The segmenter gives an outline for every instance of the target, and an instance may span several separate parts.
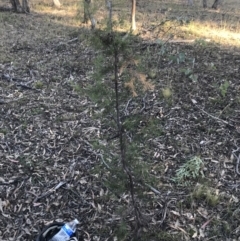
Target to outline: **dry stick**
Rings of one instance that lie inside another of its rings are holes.
[[[60,183],[53,188],[52,188],[43,194],[39,196],[38,196],[34,199],[33,203],[37,202],[38,200],[44,197],[48,196],[58,189],[65,184],[67,183],[63,181],[60,182]]]
[[[159,195],[162,193],[150,185],[146,183],[144,185],[150,188],[150,190],[152,190],[155,194]]]
[[[79,40],[79,38],[77,37],[75,38],[74,38],[66,42],[62,42],[58,43],[55,47],[54,45],[55,49],[57,47],[61,47],[59,46],[70,44]]]
[[[145,95],[142,99],[143,106],[141,110],[140,111],[141,114],[146,108],[146,101],[145,100],[147,96],[147,94],[145,94]]]
[[[195,105],[197,108],[205,114],[214,119],[223,123],[232,127],[233,127],[235,126],[226,121],[212,115],[202,109],[196,105]]]
[[[21,97],[23,98],[18,98],[7,101],[5,101],[1,99],[0,100],[0,105],[7,104],[14,102],[18,102],[25,99],[26,98]]]
[[[125,113],[127,116],[128,112],[128,109],[129,105],[132,100],[132,98],[130,98],[127,103],[126,107],[125,108]]]
[[[16,184],[16,183],[24,181],[30,178],[30,176],[26,176],[28,177],[20,178],[19,177],[15,179],[8,182],[4,182],[6,181],[2,178],[0,178],[1,182],[0,180],[0,185],[9,185]]]
[[[161,226],[166,218],[166,214],[167,214],[168,207],[171,203],[172,202],[177,200],[173,199],[169,201],[168,201],[164,208],[163,214],[162,215],[162,219],[160,220],[160,224]]]
[[[240,176],[239,168],[240,158],[240,154],[239,154],[236,165],[236,173]]]
[[[235,154],[236,152],[240,151],[240,148],[236,149],[238,150],[232,151],[232,152],[234,156],[235,156],[237,160],[236,165],[236,173],[240,176],[239,168],[240,160],[240,152],[238,156]]]
[[[95,155],[101,158],[102,161],[105,166],[109,169],[112,169],[110,167],[105,161],[102,154],[98,154],[94,152]]]

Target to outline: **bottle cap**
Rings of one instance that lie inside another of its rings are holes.
[[[76,219],[74,219],[74,222],[77,224],[79,224],[79,221]]]

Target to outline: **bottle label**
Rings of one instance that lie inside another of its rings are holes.
[[[70,238],[72,236],[73,232],[71,228],[66,224],[62,227],[62,229]]]

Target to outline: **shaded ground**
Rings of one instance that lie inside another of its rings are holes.
[[[128,197],[117,197],[105,188],[94,169],[100,162],[98,154],[93,149],[90,143],[99,136],[101,123],[91,118],[92,113],[97,107],[85,96],[79,94],[78,89],[84,89],[91,80],[92,64],[94,53],[87,45],[85,37],[86,31],[80,30],[80,34],[73,28],[60,26],[54,23],[55,17],[48,18],[35,14],[28,16],[9,13],[1,13],[0,35],[0,148],[0,240],[33,240],[43,226],[55,219],[60,221],[80,217],[82,222],[80,234],[86,240],[114,240],[113,232],[122,219],[116,210],[119,206],[128,209]],[[240,219],[239,194],[240,184],[236,158],[232,152],[240,147],[240,68],[240,53],[220,49],[214,44],[201,41],[192,44],[166,43],[164,47],[166,53],[160,56],[155,54],[163,49],[160,45],[149,41],[137,42],[137,49],[145,59],[145,63],[154,73],[152,77],[156,85],[155,91],[147,95],[146,104],[154,103],[150,115],[158,121],[162,135],[149,141],[152,147],[148,158],[152,159],[153,173],[160,181],[155,188],[161,191],[161,196],[147,189],[150,200],[144,213],[148,224],[143,234],[143,239],[154,240],[190,240],[194,239],[205,240],[240,240]],[[178,168],[193,156],[200,156],[204,163],[203,171],[205,177],[197,180],[189,186],[176,185],[172,180]],[[125,217],[131,225],[131,217]]]

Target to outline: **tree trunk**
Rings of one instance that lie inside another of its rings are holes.
[[[22,12],[22,8],[19,0],[10,0],[12,7],[13,11],[16,12]]]
[[[28,0],[23,0],[22,3],[22,7],[24,12],[30,13],[30,8],[28,2]]]
[[[220,2],[219,0],[215,0],[212,6],[213,9],[217,9]]]
[[[83,23],[86,23],[91,22],[91,28],[94,29],[95,29],[96,25],[96,21],[94,17],[93,16],[92,10],[91,7],[92,3],[93,5],[93,0],[84,0],[84,14]]]
[[[19,0],[10,0],[10,2],[12,6],[13,11],[19,13],[28,13],[30,12],[30,8],[28,2],[28,0],[24,0],[22,1],[22,5],[21,5]]]
[[[203,0],[203,8],[207,8],[207,0]]]
[[[84,0],[84,16],[83,21],[84,23],[88,23],[90,19],[90,14],[91,16],[90,12],[90,8],[91,0]]]
[[[132,27],[131,25],[132,30],[136,30],[136,23],[135,19],[136,9],[136,0],[132,0],[132,4],[131,19],[131,23]]]
[[[60,8],[61,6],[61,4],[59,0],[53,0],[53,3],[55,7]]]

